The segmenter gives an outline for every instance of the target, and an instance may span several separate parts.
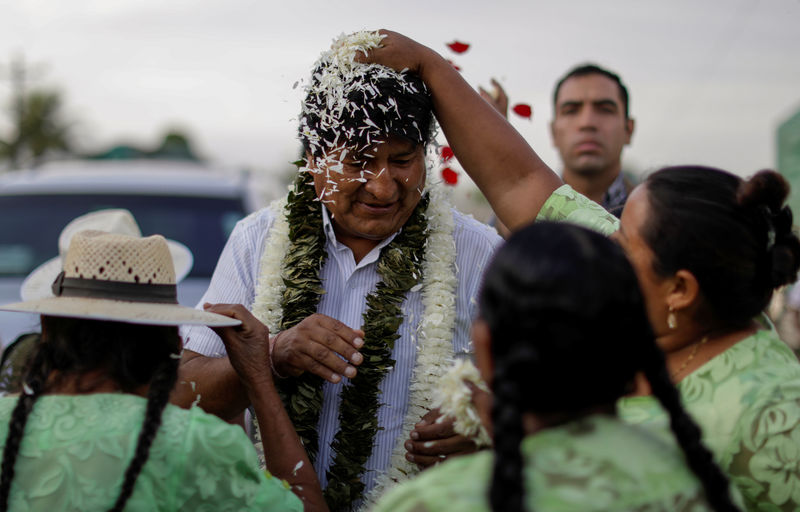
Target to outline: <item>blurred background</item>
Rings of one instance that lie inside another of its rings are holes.
[[[493,76],[505,87],[511,103],[531,106],[531,118],[510,113],[510,120],[549,165],[558,171],[560,163],[549,136],[553,84],[570,68],[589,60],[619,73],[631,93],[630,108],[637,125],[632,143],[623,154],[623,170],[634,179],[665,165],[691,163],[720,167],[744,176],[763,168],[777,168],[794,183],[794,211],[800,210],[800,0],[692,0],[476,1],[295,0],[290,2],[231,0],[19,0],[3,3],[0,19],[0,297],[4,303],[15,299],[24,275],[58,252],[58,232],[77,214],[107,207],[129,207],[140,221],[144,235],[157,230],[188,245],[195,254],[195,292],[185,283],[182,302],[193,305],[203,290],[221,248],[235,220],[282,194],[295,169],[290,163],[301,153],[296,131],[300,99],[312,64],[337,35],[364,29],[391,28],[418,40],[451,59],[471,85],[488,87]],[[489,207],[456,163],[450,176],[458,207],[486,221]],[[3,333],[8,322],[0,320],[0,345],[36,322],[30,318]],[[470,45],[466,52],[456,53],[447,46],[455,40]],[[202,215],[214,217],[201,223],[216,230],[197,229]],[[212,214],[211,200],[222,205]]]
[[[551,167],[560,166],[548,136],[552,88],[556,79],[577,62],[594,61],[619,73],[630,89],[632,115],[638,123],[633,143],[625,152],[625,169],[636,175],[667,164],[692,162],[717,166],[745,175],[766,167],[778,167],[778,129],[800,110],[800,30],[800,0],[563,1],[559,2],[517,1],[325,1],[259,2],[240,0],[72,0],[20,0],[4,4],[0,25],[0,138],[8,144],[17,129],[14,110],[21,94],[29,101],[27,116],[44,115],[61,129],[44,144],[79,154],[99,154],[122,145],[155,152],[170,134],[186,138],[198,158],[262,174],[279,175],[289,172],[300,147],[295,137],[296,117],[303,84],[316,57],[339,33],[384,27],[403,32],[454,60],[470,84],[488,86],[490,77],[498,77],[513,102],[532,105],[533,120],[512,116],[512,121]],[[456,56],[445,45],[455,39],[471,44],[468,52]]]

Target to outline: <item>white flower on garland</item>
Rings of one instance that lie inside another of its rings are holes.
[[[488,388],[473,363],[469,360],[458,360],[440,381],[434,396],[433,405],[438,407],[443,416],[454,418],[454,430],[465,437],[472,438],[479,447],[491,445],[491,440],[484,426],[472,401],[472,391],[467,383],[473,383],[477,388],[488,392]]]
[[[453,237],[454,220],[447,191],[440,182],[429,187],[430,201],[427,212],[429,232],[423,266],[422,298],[424,313],[418,327],[417,359],[410,385],[409,403],[402,430],[392,454],[390,468],[378,478],[375,486],[365,501],[363,509],[368,509],[387,489],[419,472],[418,466],[405,459],[406,450],[404,445],[416,423],[431,410],[435,408],[432,398],[453,357],[452,339],[456,317],[455,306],[455,292],[457,285],[455,266],[456,249]]]
[[[435,408],[432,399],[440,381],[448,369],[453,358],[452,338],[455,324],[455,292],[457,284],[455,269],[456,248],[453,237],[454,221],[447,190],[439,183],[429,183],[428,192],[431,196],[427,212],[428,224],[428,235],[421,290],[424,312],[418,326],[417,347],[417,358],[411,382],[408,410],[403,422],[402,432],[393,451],[390,468],[378,478],[376,485],[363,506],[366,510],[384,490],[418,472],[418,467],[405,459],[404,443],[416,423],[429,411]],[[282,316],[281,299],[285,286],[282,278],[284,257],[289,246],[289,228],[283,210],[287,198],[282,198],[272,203],[270,209],[276,213],[261,259],[256,297],[252,307],[253,314],[268,326],[272,334],[277,333]],[[260,449],[261,438],[256,421],[255,443]],[[260,463],[265,466],[263,451],[259,450]]]
[[[426,168],[428,172],[426,191],[431,196],[425,216],[428,226],[422,282],[412,290],[421,290],[423,315],[417,326],[417,357],[410,384],[408,410],[403,422],[402,432],[392,453],[390,468],[378,478],[375,487],[361,505],[366,510],[384,490],[418,472],[417,466],[406,461],[404,443],[416,423],[433,408],[432,397],[453,356],[452,341],[456,318],[455,309],[457,280],[455,262],[454,221],[448,190],[430,174],[432,153],[430,146]],[[330,51],[323,53],[319,62],[334,63],[315,76],[305,92],[326,98],[326,108],[313,110],[313,114],[320,116],[323,129],[336,128],[336,141],[326,141],[306,123],[306,116],[310,113],[304,104],[300,121],[302,133],[314,153],[324,155],[315,161],[315,169],[301,168],[299,172],[320,172],[328,177],[326,189],[318,199],[328,203],[337,181],[330,179],[330,172],[341,172],[348,151],[361,151],[365,148],[350,148],[345,145],[354,135],[343,130],[342,121],[354,104],[347,100],[352,87],[371,88],[371,84],[357,78],[369,68],[380,77],[389,77],[410,90],[417,92],[402,74],[383,66],[355,64],[353,58],[357,51],[365,52],[380,45],[382,36],[376,32],[362,32],[341,38]],[[273,335],[278,333],[283,314],[281,303],[284,290],[284,259],[290,246],[288,222],[284,213],[287,200],[283,198],[272,203],[269,208],[275,215],[259,264],[259,274],[252,311],[254,315],[267,325]],[[360,132],[367,133],[367,143],[379,143],[388,129],[365,120],[366,126],[360,128]],[[387,98],[378,108],[398,109],[394,98]],[[256,447],[261,448],[260,432],[254,419]],[[356,181],[367,181],[366,169]],[[433,128],[428,140],[435,140],[435,122]],[[259,450],[260,463],[265,466],[263,452]]]

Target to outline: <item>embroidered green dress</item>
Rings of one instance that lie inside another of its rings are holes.
[[[623,423],[615,417],[596,415],[560,426],[544,430],[525,438],[521,444],[524,463],[525,504],[527,509],[552,512],[629,510],[634,511],[709,511],[700,483],[687,467],[680,452],[674,446],[645,429]],[[374,512],[416,512],[450,510],[465,512],[489,511],[488,493],[493,469],[493,452],[484,451],[472,455],[457,457],[422,473],[413,480],[397,486],[378,502]]]
[[[677,386],[687,409],[703,430],[703,438],[723,470],[727,472],[743,496],[747,509],[761,511],[800,510],[800,363],[791,351],[772,330],[761,330],[720,354],[679,382]],[[597,205],[565,185],[560,188],[547,200],[538,219],[571,221],[607,234],[616,230],[619,221],[599,209]],[[670,436],[667,414],[653,397],[623,398],[618,405],[619,415],[628,422],[653,426],[665,436]]]
[[[132,458],[144,416],[146,399],[128,394],[89,394],[76,396],[46,395],[37,401],[27,423],[15,466],[9,501],[11,511],[76,511],[109,510],[119,494],[124,472]],[[164,412],[163,421],[125,510],[130,511],[268,511],[303,511],[302,503],[282,482],[258,469],[258,461],[252,445],[241,428],[228,424],[196,407],[186,410],[169,405]],[[11,414],[17,401],[16,397],[2,397],[0,401],[0,450],[5,446]]]
[[[800,365],[791,350],[779,339],[774,331],[762,330],[738,343],[687,376],[677,384],[686,408],[701,426],[705,443],[713,452],[722,469],[727,472],[744,497],[748,510],[798,510],[800,506]],[[621,417],[629,422],[668,429],[668,417],[654,398],[647,396],[621,399],[617,409]]]

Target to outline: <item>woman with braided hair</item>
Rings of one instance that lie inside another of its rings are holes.
[[[75,234],[63,261],[63,270],[53,285],[54,296],[2,306],[4,310],[41,313],[42,338],[33,352],[20,396],[0,397],[0,446],[4,449],[0,466],[0,510],[42,511],[61,510],[101,511],[106,510],[303,510],[303,502],[281,481],[258,469],[257,456],[244,431],[194,407],[188,410],[167,404],[177,378],[182,344],[177,325],[193,324],[213,327],[225,341],[233,364],[252,398],[256,413],[271,429],[261,437],[270,455],[267,465],[274,475],[286,478],[310,510],[325,510],[319,485],[278,397],[270,376],[253,372],[252,360],[269,356],[266,329],[240,306],[208,305],[205,312],[177,305],[173,264],[164,238],[157,235],[148,238],[84,230]]]
[[[516,130],[470,87],[453,67],[434,51],[399,34],[383,31],[382,47],[373,50],[362,60],[418,73],[431,92],[436,116],[456,157],[490,202],[500,220],[513,231],[537,219],[573,222],[612,236],[622,245],[638,277],[658,346],[663,349],[670,378],[675,384],[687,409],[703,430],[703,438],[718,463],[742,493],[748,510],[800,510],[800,363],[761,315],[775,289],[796,279],[800,262],[800,241],[792,231],[792,212],[785,205],[789,187],[779,174],[765,170],[746,180],[721,170],[695,166],[668,167],[652,174],[631,194],[620,219],[613,218],[598,205],[572,190],[543,162]],[[652,425],[667,435],[668,417],[645,380],[640,379],[633,397],[621,400],[619,414],[627,421]]]
[[[510,511],[661,510],[736,510],[729,493],[728,481],[701,443],[699,429],[682,408],[649,325],[635,274],[618,245],[601,235],[577,226],[542,222],[520,229],[500,248],[486,272],[479,301],[481,317],[473,326],[477,365],[492,391],[493,451],[459,457],[425,473],[387,496],[378,510],[476,510]],[[643,428],[625,424],[615,416],[615,401],[631,391],[638,371],[645,375],[659,401],[669,411],[674,434],[684,456],[671,444]]]

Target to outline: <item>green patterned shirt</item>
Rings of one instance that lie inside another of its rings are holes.
[[[15,466],[15,475],[11,483],[9,510],[17,512],[93,511],[109,510],[119,494],[124,472],[133,456],[145,411],[146,399],[128,394],[99,394],[81,395],[45,395],[37,401],[27,423]],[[149,458],[136,481],[133,493],[125,507],[125,511],[303,511],[302,503],[281,481],[258,469],[257,455],[241,427],[228,424],[196,407],[186,410],[170,405],[164,411],[161,426],[152,445]],[[0,449],[5,446],[10,416],[17,401],[17,397],[2,397],[0,401]]]
[[[744,497],[747,509],[755,511],[800,510],[800,365],[792,351],[771,330],[761,330],[716,356],[677,384],[687,410],[703,429],[703,441],[712,451],[723,470],[727,472]],[[654,426],[666,433],[669,428],[667,414],[652,396],[624,398],[618,404],[618,412],[623,419],[632,423]]]
[[[717,461],[743,495],[748,511],[800,511],[800,365],[792,352],[771,329],[765,329],[741,341],[683,379],[677,386],[687,409],[703,430],[704,443],[713,451]],[[593,202],[565,185],[555,191],[543,206],[537,219],[572,222],[609,235],[618,228],[618,221]],[[618,413],[625,421],[653,426],[665,437],[672,438],[666,413],[654,398],[648,396],[622,399],[618,405]]]
[[[700,512],[709,510],[700,483],[688,468],[673,443],[664,442],[646,429],[626,424],[611,416],[595,415],[560,426],[543,430],[524,439],[521,446],[525,468],[523,473],[526,509],[552,512],[619,511],[687,511]],[[399,485],[380,500],[373,512],[418,512],[452,510],[463,512],[482,512],[490,510],[488,495],[493,467],[494,455],[490,450],[454,458],[436,467],[426,470],[413,480]]]
[[[536,220],[562,221],[572,223],[598,232],[609,236],[619,228],[619,219],[608,212],[601,206],[575,191],[570,186],[565,184],[554,191],[542,207]]]

